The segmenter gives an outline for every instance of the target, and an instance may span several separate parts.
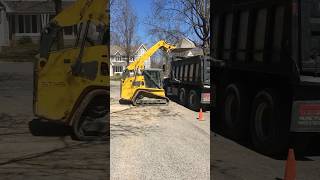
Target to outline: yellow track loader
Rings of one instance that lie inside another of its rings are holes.
[[[121,94],[120,104],[129,103],[136,105],[149,105],[168,104],[169,100],[165,95],[165,91],[162,87],[161,69],[145,69],[144,64],[158,49],[162,49],[168,52],[176,48],[174,46],[169,44],[162,40],[161,40],[155,44],[149,49],[139,58],[129,65],[128,65],[123,74],[121,82],[121,90],[120,94]]]
[[[107,133],[107,119],[109,112],[109,53],[107,44],[109,40],[108,28],[109,18],[107,14],[107,0],[78,0],[72,5],[66,8],[53,19],[50,22],[42,32],[40,43],[40,57],[35,64],[34,71],[34,113],[39,119],[54,122],[61,123],[72,127],[74,138],[81,140],[94,140],[97,138],[101,138],[102,134]],[[77,36],[74,43],[71,48],[56,49],[59,35],[65,27],[77,27]]]

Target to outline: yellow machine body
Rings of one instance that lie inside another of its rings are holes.
[[[63,49],[56,51],[49,51],[46,57],[42,57],[35,63],[34,76],[34,113],[37,117],[48,120],[60,122],[67,124],[72,125],[71,120],[78,108],[83,102],[87,94],[94,90],[109,90],[109,57],[107,45],[98,44],[89,46],[83,44],[75,47]],[[107,0],[79,0],[56,16],[51,22],[60,28],[76,25],[80,23],[84,23],[101,24],[107,28],[107,17],[106,12],[107,4]],[[81,70],[75,74],[73,67],[78,64]]]
[[[166,97],[164,89],[160,88],[149,88],[145,86],[145,83],[144,76],[140,75],[138,76],[125,78],[122,82],[121,89],[121,98],[125,100],[132,101],[134,101],[133,100],[137,94],[138,91],[145,91],[155,95],[156,96]],[[134,82],[136,83],[133,83]]]
[[[36,74],[37,84],[35,102],[35,114],[39,117],[46,119],[67,122],[69,121],[75,108],[81,101],[82,95],[94,88],[105,88],[109,87],[109,76],[105,75],[101,71],[103,65],[109,67],[106,63],[108,61],[103,56],[107,51],[107,46],[95,46],[91,47],[85,48],[83,58],[83,63],[97,63],[97,77],[93,80],[84,77],[74,76],[71,72],[71,65],[75,63],[75,61],[79,54],[80,50],[79,48],[73,49],[67,49],[60,51],[51,53],[45,66],[42,69],[38,63],[37,66],[38,71]]]

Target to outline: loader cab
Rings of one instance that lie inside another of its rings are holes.
[[[145,83],[145,87],[148,88],[162,88],[162,75],[163,77],[162,69],[145,69],[143,72],[144,79]]]
[[[68,42],[67,44],[65,40],[61,40],[64,41],[64,46],[59,49],[57,47],[59,33],[63,32],[65,28],[64,27],[60,27],[54,23],[50,23],[41,33],[40,44],[40,58],[43,58],[48,59],[51,52],[59,51],[64,49],[75,48],[83,48],[93,46],[102,45],[106,45],[109,41],[109,36],[108,32],[104,26],[100,24],[96,25],[88,21],[89,22],[82,23],[78,25],[74,25],[76,29],[76,37],[74,41],[75,42]]]

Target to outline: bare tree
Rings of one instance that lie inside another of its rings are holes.
[[[156,34],[161,37],[164,37],[170,40],[175,41],[183,37],[187,37],[195,43],[195,44],[203,49],[204,54],[209,54],[210,40],[209,42],[210,34],[210,0],[153,0],[153,7],[151,16],[148,18],[147,25],[149,25],[149,33],[154,35]]]
[[[117,12],[111,14],[111,20],[112,18],[111,25],[112,23],[111,27],[112,37],[111,38],[113,42],[120,42],[125,52],[127,60],[127,66],[129,63],[130,59],[133,55],[132,48],[135,45],[136,39],[137,17],[134,11],[129,2],[129,0],[124,0],[122,1],[114,2],[117,9]],[[118,38],[120,40],[115,40],[114,38]]]

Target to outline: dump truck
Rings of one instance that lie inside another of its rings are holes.
[[[173,57],[169,67],[170,67],[170,72],[167,78],[164,79],[164,88],[167,96],[177,99],[179,103],[195,111],[199,111],[201,107],[205,110],[209,110],[210,102],[210,57],[202,56],[193,56],[191,57]]]
[[[72,127],[74,138],[80,140],[94,140],[99,139],[108,132],[107,123],[107,119],[109,112],[109,66],[108,61],[109,53],[108,48],[109,34],[108,26],[109,20],[107,14],[107,0],[78,0],[72,5],[64,10],[51,20],[49,24],[44,28],[41,34],[39,59],[34,66],[34,97],[33,101],[34,107],[34,113],[39,121],[47,121],[62,124]],[[77,37],[73,45],[67,48],[58,49],[59,36],[65,27],[77,26]]]
[[[287,151],[288,146],[295,146],[299,144],[298,148],[306,144],[312,137],[317,135],[320,131],[320,36],[320,0],[214,0],[211,8],[213,15],[210,23],[212,32],[211,39],[211,55],[213,59],[211,66],[211,86],[216,87],[211,92],[215,97],[215,104],[211,118],[213,127],[219,125],[228,136],[234,139],[250,139],[254,148],[260,152],[271,155]],[[301,143],[295,143],[300,139]]]

